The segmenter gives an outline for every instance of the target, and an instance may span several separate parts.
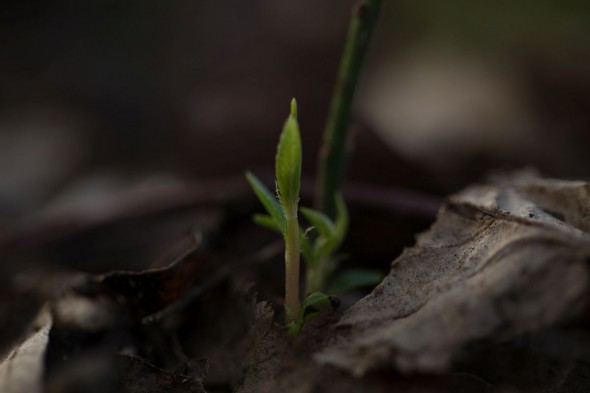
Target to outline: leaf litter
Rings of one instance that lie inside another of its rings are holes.
[[[325,310],[294,339],[286,337],[269,303],[256,304],[237,276],[237,265],[204,264],[197,252],[165,267],[139,273],[119,272],[73,280],[58,296],[50,297],[38,313],[46,323],[28,316],[19,326],[31,320],[28,335],[11,335],[0,363],[0,390],[5,392],[91,390],[134,392],[152,391],[187,392],[236,390],[242,392],[384,392],[393,388],[408,392],[488,392],[505,389],[521,392],[582,392],[590,382],[590,356],[587,312],[590,281],[590,186],[584,182],[544,179],[526,171],[513,175],[493,178],[489,183],[473,186],[447,199],[431,229],[417,237],[417,242],[392,263],[390,272],[372,292],[343,313],[332,309]],[[27,382],[14,378],[27,369]],[[37,368],[22,365],[27,355]],[[216,307],[228,310],[217,314]]]
[[[428,378],[459,378],[463,391],[487,391],[494,386],[512,386],[510,377],[519,378],[518,367],[538,372],[540,362],[548,369],[563,368],[542,389],[529,391],[557,391],[590,370],[580,359],[588,356],[589,351],[570,352],[562,364],[546,349],[548,345],[536,347],[529,342],[541,342],[537,335],[553,334],[560,339],[568,337],[570,326],[579,327],[589,305],[590,273],[588,263],[590,255],[590,187],[586,182],[544,179],[526,171],[508,176],[496,176],[487,184],[473,186],[448,198],[431,228],[417,237],[416,245],[407,249],[392,264],[390,273],[371,293],[345,312],[339,320],[325,329],[320,345],[301,358],[298,366],[286,360],[290,356],[285,353],[268,362],[279,372],[274,384],[268,382],[268,375],[254,367],[256,373],[266,379],[263,390],[244,385],[242,391],[271,391],[278,387],[285,391],[311,391],[323,385],[322,391],[358,391],[359,386],[375,392],[369,386],[385,372],[395,376],[392,387],[411,386],[419,391],[428,391]],[[536,356],[529,355],[511,371],[503,369],[503,376],[489,376],[492,365],[482,361],[481,356],[493,354],[501,365],[524,347],[537,352]],[[284,381],[290,379],[288,375],[298,375],[298,388],[288,388]],[[325,378],[349,382],[333,384],[335,388],[325,387]],[[494,348],[506,348],[503,359]],[[445,391],[440,385],[432,391]],[[584,371],[575,373],[562,372],[568,370]],[[482,368],[468,366],[479,363]]]
[[[588,213],[590,188],[586,183],[545,180],[527,174],[498,180],[491,184],[473,187],[449,198],[431,229],[418,237],[416,246],[406,250],[392,265],[391,272],[373,292],[350,309],[336,325],[338,339],[316,357],[319,362],[347,369],[356,375],[362,375],[372,368],[389,363],[401,371],[436,372],[448,369],[469,343],[490,338],[507,338],[561,324],[581,315],[588,305],[590,236],[584,231],[590,222]]]

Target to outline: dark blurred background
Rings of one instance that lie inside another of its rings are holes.
[[[56,1],[4,0],[0,11],[0,243],[28,248],[76,234],[82,223],[103,224],[135,209],[150,215],[161,206],[175,207],[223,189],[231,194],[246,169],[271,175],[277,138],[291,98],[297,96],[304,144],[304,172],[312,182],[318,148],[353,2],[340,0],[175,1]],[[350,164],[349,178],[355,182],[440,197],[481,178],[491,170],[531,166],[548,175],[569,178],[587,178],[590,171],[590,2],[584,0],[570,1],[400,1],[386,0],[360,85],[355,114],[357,150]],[[186,216],[164,236],[153,233],[146,237],[166,247],[186,226],[213,225],[214,217]],[[127,238],[139,229],[150,232],[150,225],[142,221],[129,228],[116,227],[123,242],[136,251],[147,243]],[[59,257],[77,259],[99,241],[94,235],[83,241],[75,237],[76,251],[60,249]],[[430,221],[421,216],[420,225],[407,227],[406,239]],[[415,194],[403,194],[401,199],[414,198]],[[123,251],[110,260],[127,256]],[[47,258],[47,248],[37,254]],[[115,227],[105,227],[112,236]]]

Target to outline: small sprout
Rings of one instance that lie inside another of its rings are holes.
[[[314,318],[320,311],[329,307],[337,308],[339,306],[340,302],[338,298],[319,292],[315,292],[308,295],[304,301],[300,310],[299,315],[292,319],[292,322],[287,325],[287,329],[289,334],[294,336],[299,335],[303,326]]]
[[[287,316],[287,323],[292,323],[294,319],[300,312],[299,285],[300,255],[300,234],[297,216],[300,186],[302,154],[299,127],[297,120],[297,106],[294,98],[291,103],[291,109],[290,114],[285,123],[278,143],[276,158],[276,182],[278,201],[256,176],[248,172],[246,177],[258,198],[267,211],[268,215],[255,215],[254,220],[257,224],[278,232],[282,233],[285,241],[285,305]]]
[[[288,207],[296,210],[299,199],[301,171],[302,152],[299,128],[297,120],[297,106],[294,98],[291,103],[291,112],[284,125],[277,149],[276,160],[276,180],[279,200],[287,216]]]
[[[330,279],[338,265],[339,257],[335,254],[341,245],[347,233],[349,220],[347,209],[341,194],[339,193],[335,196],[336,204],[336,219],[334,222],[325,214],[312,209],[302,208],[301,210],[303,215],[315,229],[316,235],[313,240],[309,240],[306,235],[303,242],[308,243],[303,248],[303,255],[306,261],[307,271],[307,292],[309,293],[326,290],[327,283]]]
[[[266,210],[266,214],[257,214],[252,217],[256,224],[282,234],[285,241],[285,298],[286,320],[289,331],[295,334],[327,304],[334,304],[336,298],[323,294],[342,256],[335,255],[347,234],[349,222],[348,213],[342,194],[338,193],[334,196],[336,209],[336,217],[334,221],[324,213],[308,208],[302,208],[301,213],[312,226],[304,230],[299,227],[298,218],[302,154],[301,142],[298,122],[296,101],[292,99],[290,114],[284,124],[277,148],[275,168],[276,174],[276,197],[253,173],[247,172],[246,177],[256,195]],[[373,282],[374,276],[355,274],[339,278],[335,288],[353,288]],[[302,253],[307,266],[306,287],[308,295],[301,307],[299,293],[300,252]]]

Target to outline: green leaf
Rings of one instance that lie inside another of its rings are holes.
[[[285,123],[282,131],[277,149],[276,162],[276,176],[279,199],[284,209],[292,208],[296,208],[299,197],[301,172],[302,152],[299,128],[297,120],[297,108],[295,98],[291,103],[291,112]]]
[[[327,215],[312,209],[306,208],[300,208],[301,212],[304,217],[313,225],[321,236],[328,238],[332,238],[335,233],[335,228],[334,224]]]
[[[276,222],[271,216],[264,214],[255,214],[252,218],[254,223],[258,225],[277,232],[282,233],[282,229],[278,227]]]
[[[286,327],[287,329],[287,334],[290,336],[295,337],[299,335],[301,331],[302,325],[302,323],[290,322],[292,323],[288,323]]]
[[[328,244],[324,247],[331,252],[340,247],[346,235],[348,230],[349,220],[348,211],[342,195],[341,193],[337,193],[335,197],[336,211],[335,229],[334,236],[328,240]]]
[[[285,220],[282,208],[277,200],[264,184],[253,174],[250,172],[246,172],[246,177],[253,190],[260,201],[271,217],[274,221],[282,233],[285,229]]]
[[[314,241],[312,259],[320,260],[321,258],[332,260],[331,256],[341,245],[348,230],[348,213],[342,196],[339,192],[335,197],[337,212],[335,225],[327,215],[311,209],[302,208],[301,210],[304,216],[318,229],[319,235]],[[333,268],[335,268],[335,263]]]
[[[383,279],[383,275],[378,271],[366,269],[352,269],[350,270],[344,271],[336,276],[333,280],[329,288],[330,292],[337,294],[344,293],[354,289],[372,287],[378,284]]]
[[[296,336],[300,333],[304,325],[311,321],[320,311],[330,305],[333,305],[332,301],[332,297],[320,292],[314,292],[307,296],[303,303],[298,316],[295,318],[291,315],[293,321],[287,325],[287,331],[289,335]],[[288,308],[285,312],[289,313]]]
[[[318,310],[323,308],[331,304],[330,296],[320,292],[314,292],[307,296],[303,303],[302,309],[304,316],[306,311],[311,308]]]
[[[320,236],[315,241],[313,248],[313,257],[320,263],[325,263],[330,260],[330,256],[333,250],[332,243],[329,241],[330,239]]]
[[[300,245],[303,256],[309,264],[313,257],[311,243],[307,237],[307,233],[314,228],[312,226],[304,231],[300,228]]]
[[[302,322],[302,326],[303,326],[314,319],[319,313],[320,312],[308,312],[304,317]]]

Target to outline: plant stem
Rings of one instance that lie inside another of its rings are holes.
[[[287,230],[285,238],[286,247],[285,252],[285,306],[287,310],[286,317],[287,324],[294,321],[300,310],[299,287],[300,263],[299,225],[297,219],[297,204],[295,203],[285,209],[286,228]]]
[[[350,148],[347,132],[350,120],[350,114],[356,87],[360,74],[371,35],[377,20],[382,0],[359,0],[354,9],[350,23],[346,42],[340,65],[337,82],[332,97],[329,115],[324,131],[323,142],[319,157],[319,172],[315,204],[317,209],[324,212],[333,219],[335,212],[334,194],[340,189]]]
[[[328,271],[329,263],[330,262],[328,258],[323,258],[319,260],[316,266],[307,266],[306,287],[306,293],[320,292],[325,291],[326,287],[326,279],[332,272]]]

